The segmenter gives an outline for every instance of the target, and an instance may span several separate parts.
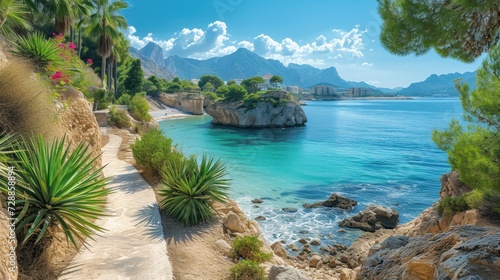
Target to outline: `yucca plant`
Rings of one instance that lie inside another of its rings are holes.
[[[55,41],[47,39],[42,33],[38,32],[34,32],[26,37],[19,37],[17,42],[13,42],[14,48],[13,53],[18,56],[26,58],[32,61],[40,67],[44,67],[51,63],[58,65],[62,63],[62,59],[59,54],[60,54],[60,50]]]
[[[214,200],[225,204],[228,198],[227,191],[229,187],[229,180],[225,178],[227,174],[225,167],[218,159],[215,163],[213,158],[203,155],[200,165],[194,156],[184,159],[174,160],[168,161],[162,174],[164,186],[159,192],[164,199],[161,202],[161,207],[165,209],[167,214],[176,220],[188,225],[196,225],[200,223],[209,221],[212,217],[215,210],[213,207]]]
[[[67,238],[76,246],[76,239],[85,244],[84,237],[89,237],[96,232],[105,230],[92,221],[103,216],[106,200],[109,190],[104,187],[109,180],[101,177],[102,167],[93,171],[93,165],[97,158],[93,158],[88,152],[89,146],[81,143],[71,152],[64,138],[55,140],[50,144],[45,142],[40,135],[24,141],[23,150],[16,153],[19,160],[17,167],[16,203],[18,207],[16,215],[16,231],[21,235],[23,244],[32,237],[36,237],[35,244],[43,238],[51,226],[58,224],[62,227]]]

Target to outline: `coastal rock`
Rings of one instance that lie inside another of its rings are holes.
[[[315,246],[320,246],[321,244],[321,243],[320,239],[316,238],[313,238],[309,243],[310,245]]]
[[[450,196],[454,197],[456,196],[460,196],[471,191],[470,187],[469,187],[462,182],[460,181],[460,177],[458,172],[453,171],[448,174],[443,174],[440,179],[442,186],[440,192],[441,199],[442,198],[448,197]]]
[[[433,235],[413,236],[415,237],[397,236],[390,237],[381,243],[379,249],[371,253],[364,263],[358,276],[359,279],[480,279],[496,279],[500,272],[500,232],[499,228],[470,226],[457,226],[446,232]]]
[[[267,219],[263,216],[258,216],[254,219],[257,221],[264,221]]]
[[[286,250],[282,245],[280,242],[275,242],[270,246],[274,253],[278,256],[282,258],[287,258],[288,254],[287,256]]]
[[[267,279],[270,280],[309,280],[311,279],[307,277],[294,268],[293,267],[277,266],[272,266],[270,269],[269,274]]]
[[[240,127],[253,127],[257,128],[272,127],[286,127],[303,126],[307,122],[307,118],[299,103],[295,100],[286,91],[274,91],[260,96],[260,100],[256,102],[253,106],[248,107],[244,106],[243,101],[231,102],[220,101],[209,105],[206,109],[207,113],[213,117],[212,123],[216,124]]]
[[[289,207],[284,207],[286,208],[282,208],[282,211],[290,213],[294,213],[299,211],[298,210],[297,208]]]
[[[263,200],[258,198],[257,199],[253,199],[251,202],[255,204],[258,204],[263,203]]]
[[[372,232],[382,228],[392,229],[396,227],[399,221],[399,214],[397,211],[383,206],[372,205],[367,207],[367,208],[351,218],[346,218],[338,224],[345,227],[356,228]]]
[[[188,113],[195,115],[202,115],[204,112],[203,108],[204,98],[202,95],[191,93],[180,93],[176,94],[160,94],[159,98],[161,102],[168,106],[177,108]]]
[[[309,262],[309,266],[312,267],[317,267],[320,262],[322,262],[322,257],[319,255],[314,255],[310,258]]]
[[[356,278],[356,272],[354,270],[347,268],[342,268],[340,271],[340,280],[355,280]]]
[[[230,245],[224,240],[220,239],[222,240],[217,240],[215,243],[217,252],[227,257],[231,257],[232,255],[232,249]]]
[[[314,203],[315,204],[303,204],[304,208],[311,208],[330,207],[336,207],[350,211],[353,207],[357,205],[357,201],[335,194],[332,194],[326,201]]]
[[[245,228],[240,219],[234,212],[230,212],[224,217],[223,221],[223,225],[228,229],[233,232],[243,233],[245,232]]]

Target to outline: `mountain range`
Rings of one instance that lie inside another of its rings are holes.
[[[354,87],[360,87],[369,88],[376,92],[395,93],[400,95],[417,96],[440,94],[457,95],[453,81],[458,78],[472,85],[475,84],[475,72],[457,73],[442,75],[432,75],[423,81],[414,83],[406,88],[379,88],[364,82],[347,81],[341,78],[335,67],[331,67],[324,69],[319,69],[309,65],[302,65],[291,63],[287,66],[277,60],[264,58],[242,47],[233,53],[222,57],[216,57],[205,60],[199,60],[187,58],[182,58],[176,55],[165,58],[163,50],[158,44],[151,42],[141,49],[131,48],[130,52],[133,57],[140,58],[146,75],[156,75],[167,79],[171,79],[176,76],[182,79],[198,78],[206,74],[215,75],[226,81],[234,79],[242,79],[254,76],[261,76],[269,74],[281,76],[287,85],[296,85],[302,88],[309,88],[315,85],[322,84],[332,85],[340,89],[346,89]]]

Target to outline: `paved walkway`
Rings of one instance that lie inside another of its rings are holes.
[[[132,165],[118,159],[117,154],[122,138],[116,135],[109,134],[109,142],[103,149],[102,162],[107,165],[104,170],[105,177],[114,176],[109,186],[114,192],[108,196],[108,209],[110,216],[97,221],[99,225],[108,230],[98,236],[94,236],[95,241],[89,240],[90,251],[83,246],[80,251],[65,270],[59,280],[88,280],[92,279],[109,280],[168,280],[173,279],[172,267],[167,255],[167,247],[164,237],[161,219],[153,190]]]

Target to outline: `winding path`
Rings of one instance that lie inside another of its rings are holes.
[[[89,240],[89,250],[83,246],[58,280],[88,280],[92,279],[107,280],[168,280],[173,279],[172,267],[167,255],[167,247],[164,237],[160,214],[153,190],[133,166],[128,163],[118,159],[117,155],[122,138],[116,135],[109,134],[109,143],[103,148],[102,161],[108,164],[104,170],[104,175],[113,177],[108,187],[112,189],[113,193],[109,195],[107,207],[109,216],[97,221],[99,225],[108,230],[98,236],[94,236],[94,240]]]

